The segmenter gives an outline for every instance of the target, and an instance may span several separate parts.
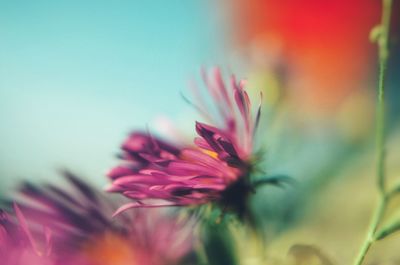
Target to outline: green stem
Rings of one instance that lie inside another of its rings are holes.
[[[390,20],[391,12],[392,0],[383,0],[382,23],[381,21],[380,32],[378,39],[379,63],[378,97],[377,110],[377,114],[376,118],[377,122],[376,131],[377,155],[377,169],[378,187],[381,193],[381,194],[385,194],[385,174],[384,170],[385,150],[386,135],[385,120],[385,78],[386,76],[389,52],[388,44],[389,40]]]
[[[359,252],[355,262],[354,261],[354,265],[361,265],[363,262],[370,248],[375,241],[375,233],[379,225],[381,220],[384,215],[387,204],[387,200],[385,196],[384,198],[382,198],[376,211],[369,227],[367,236]]]
[[[377,180],[377,184],[380,196],[380,202],[369,227],[366,238],[355,260],[354,265],[361,265],[363,262],[369,250],[375,241],[375,236],[377,229],[379,226],[386,210],[389,197],[386,193],[385,168],[385,145],[386,141],[385,108],[385,82],[389,53],[389,49],[388,45],[389,41],[390,23],[392,0],[382,0],[383,5],[382,12],[382,20],[379,29],[379,34],[377,39],[379,55],[379,69],[378,92],[377,106],[376,123],[376,133],[377,155],[376,170]]]

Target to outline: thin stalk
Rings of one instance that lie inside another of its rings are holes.
[[[388,45],[389,41],[390,23],[392,4],[392,0],[383,0],[382,17],[381,23],[379,27],[377,42],[378,46],[379,66],[378,93],[377,102],[376,125],[376,142],[377,148],[376,172],[378,191],[379,189],[380,200],[379,204],[369,226],[366,238],[362,245],[354,263],[354,265],[361,265],[363,262],[369,250],[375,241],[375,234],[384,216],[388,201],[390,196],[386,192],[385,163],[386,126],[385,105],[385,82],[389,53],[389,49]]]
[[[384,167],[385,153],[386,133],[386,129],[385,122],[386,124],[385,111],[385,80],[386,76],[389,53],[389,49],[388,45],[389,41],[390,21],[391,14],[392,0],[383,0],[382,19],[378,40],[379,69],[378,90],[377,115],[376,116],[376,133],[377,155],[377,169],[378,187],[383,197],[385,193],[385,172]]]
[[[375,241],[375,233],[378,227],[383,216],[387,205],[387,201],[386,197],[382,199],[381,200],[372,220],[368,230],[367,236],[364,242],[361,247],[359,252],[356,258],[354,265],[361,265],[363,262],[368,252],[372,245]]]

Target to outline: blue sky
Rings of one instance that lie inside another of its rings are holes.
[[[150,125],[160,115],[182,120],[183,113],[190,113],[190,109],[179,96],[179,92],[185,89],[188,79],[197,73],[201,65],[220,64],[224,56],[222,52],[223,38],[222,31],[210,1],[37,1],[0,1],[0,145],[0,178],[3,184],[0,191],[13,184],[22,177],[36,180],[55,177],[55,169],[66,167],[95,179],[101,184],[105,184],[104,173],[115,161],[114,156],[122,139],[131,129]]]

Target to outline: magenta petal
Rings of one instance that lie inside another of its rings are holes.
[[[170,174],[175,175],[183,175],[181,176],[193,175],[193,176],[197,174],[202,175],[211,175],[215,174],[215,169],[213,169],[209,167],[198,164],[185,162],[181,162],[175,161],[177,162],[171,162],[168,167],[167,169]]]
[[[46,255],[49,256],[50,256],[50,255],[52,251],[52,232],[49,227],[44,227],[44,231],[46,246]]]
[[[113,168],[106,174],[110,177],[110,178],[115,179],[122,176],[132,174],[132,169],[126,166],[118,166]]]
[[[235,100],[240,112],[244,118],[245,122],[246,122],[249,111],[248,98],[247,93],[241,90],[242,89],[236,89],[235,92],[234,97],[235,95]]]
[[[19,222],[20,226],[27,237],[32,247],[37,254],[40,254],[40,251],[29,229],[25,218],[23,214],[16,203],[14,203],[14,210]]]
[[[138,202],[134,202],[132,203],[124,204],[124,205],[120,207],[113,213],[112,217],[114,217],[127,210],[131,208],[134,208],[142,205]]]
[[[194,143],[199,147],[206,150],[213,151],[214,151],[207,142],[203,139],[205,138],[197,137],[194,139]]]
[[[151,142],[150,138],[148,137],[149,136],[139,132],[135,132],[130,135],[125,141],[122,145],[122,149],[129,151],[135,152],[142,151],[147,148],[150,148]]]
[[[121,192],[125,190],[125,189],[114,184],[113,184],[109,185],[109,186],[105,188],[105,191],[110,192]]]
[[[129,186],[137,184],[135,183],[147,184],[160,183],[160,182],[164,183],[168,183],[171,182],[166,179],[157,179],[150,175],[129,175],[131,176],[126,176],[119,178],[114,181],[114,184],[118,186]]]
[[[219,161],[216,159],[200,151],[191,149],[186,149],[182,151],[182,154],[185,158],[186,159],[194,161],[197,163],[200,163],[206,166],[215,168],[216,170],[223,168],[223,164],[221,164],[221,161]]]
[[[221,72],[219,68],[215,68],[214,71],[214,76],[217,85],[220,90],[223,97],[224,102],[227,103],[228,107],[232,108],[230,99],[225,85],[222,79],[222,77]]]

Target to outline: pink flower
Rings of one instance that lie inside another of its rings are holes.
[[[26,219],[22,212],[16,204],[13,205],[15,216],[13,216],[0,209],[0,258],[2,264],[11,265],[23,265],[27,264],[38,265],[55,265],[54,261],[51,256],[51,233],[46,227],[40,235],[32,233],[28,227]]]
[[[45,225],[52,233],[52,259],[56,262],[51,264],[64,265],[68,264],[87,265],[168,265],[175,264],[192,250],[193,239],[192,232],[193,224],[191,219],[183,219],[179,221],[172,215],[158,209],[139,209],[124,213],[112,219],[112,215],[115,210],[115,198],[110,198],[111,194],[105,194],[95,189],[78,177],[68,172],[63,173],[69,185],[63,186],[47,185],[41,186],[25,183],[21,188],[17,200],[28,221],[25,221],[26,227],[30,227],[34,232],[38,226]]]
[[[260,118],[260,106],[258,106],[255,117],[252,116],[251,105],[245,86],[245,81],[237,82],[234,76],[231,77],[230,84],[226,85],[223,80],[219,69],[214,69],[211,77],[203,71],[203,78],[209,93],[212,97],[212,102],[202,99],[200,90],[194,89],[194,95],[198,102],[192,105],[211,123],[196,122],[195,128],[198,135],[194,140],[194,145],[176,146],[156,138],[147,133],[133,132],[122,145],[124,164],[113,168],[108,175],[112,181],[108,191],[121,193],[134,201],[122,206],[117,213],[133,207],[147,207],[197,205],[212,202],[218,202],[224,208],[231,208],[243,214],[247,195],[251,192],[250,175],[253,169],[254,143],[254,137]]]

